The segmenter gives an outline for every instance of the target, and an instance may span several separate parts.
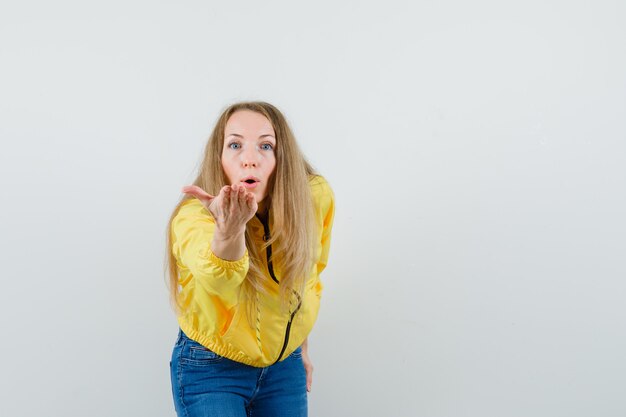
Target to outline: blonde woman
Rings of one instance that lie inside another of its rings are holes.
[[[299,417],[307,415],[307,392],[311,389],[312,367],[307,350],[307,337],[317,318],[322,288],[319,276],[327,263],[334,212],[333,192],[324,178],[316,174],[301,153],[286,119],[276,107],[264,102],[242,102],[230,106],[219,117],[207,144],[199,174],[192,186],[182,187],[185,195],[172,214],[167,232],[168,266],[172,302],[175,307],[180,328],[170,363],[172,389],[175,408],[178,416],[263,417]]]

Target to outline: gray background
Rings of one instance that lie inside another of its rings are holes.
[[[163,270],[165,225],[183,187],[194,178],[200,155],[216,117],[227,104],[244,99],[264,99],[283,109],[308,157],[335,189],[337,206],[330,264],[322,277],[326,285],[319,320],[309,340],[315,371],[310,407],[311,416],[538,417],[626,416],[625,306],[626,190],[626,4],[621,1],[429,1],[411,2],[158,2],[150,1],[66,2],[3,2],[0,10],[1,262],[3,270],[0,416],[174,416],[167,364],[178,326],[168,304]]]

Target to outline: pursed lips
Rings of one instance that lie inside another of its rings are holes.
[[[244,178],[239,182],[245,187],[245,188],[250,189],[256,188],[260,181],[257,177],[252,176],[248,176]]]

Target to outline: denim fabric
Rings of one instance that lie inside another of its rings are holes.
[[[192,340],[180,330],[172,354],[170,369],[173,398],[176,412],[179,417],[307,417],[307,408],[306,376],[300,347],[284,360],[268,367],[258,368],[243,364],[218,355]]]

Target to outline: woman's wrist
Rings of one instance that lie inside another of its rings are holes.
[[[218,257],[225,260],[234,261],[241,259],[245,252],[245,226],[242,232],[231,235],[226,235],[217,231],[215,233],[211,245],[212,252]]]
[[[246,225],[245,227],[245,223],[239,230],[231,231],[223,231],[218,228],[215,229],[213,236],[213,241],[227,242],[231,242],[245,237]]]

